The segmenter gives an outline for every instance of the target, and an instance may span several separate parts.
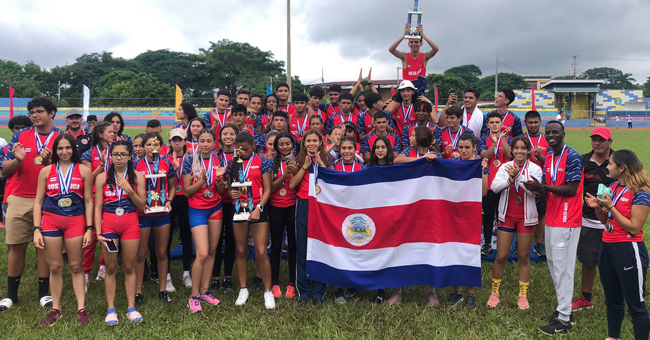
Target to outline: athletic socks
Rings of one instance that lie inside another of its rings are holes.
[[[45,296],[51,295],[49,293],[49,277],[45,277],[47,278],[39,278],[38,281],[38,295],[39,299]]]
[[[529,282],[525,282],[519,281],[519,288],[520,288],[519,292],[519,296],[526,296],[527,294],[528,289],[529,285]]]
[[[592,293],[588,293],[583,291],[582,294],[582,296],[586,299],[584,300],[591,301],[592,299]]]
[[[188,277],[190,277],[190,272],[188,271],[184,271],[183,274],[183,278]]]
[[[498,294],[499,294],[500,285],[502,281],[502,279],[498,279],[492,278],[492,288],[491,293]]]
[[[434,293],[436,292],[435,287],[431,286],[428,287],[428,292],[432,292]]]
[[[21,278],[20,276],[16,277],[8,277],[8,286],[6,298],[10,298],[15,304],[18,300],[18,289],[20,284]]]

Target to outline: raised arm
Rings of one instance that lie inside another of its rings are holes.
[[[406,23],[404,31],[402,36],[389,47],[389,52],[401,60],[404,61],[406,60],[406,53],[397,50],[398,45],[403,41],[406,35],[409,31],[410,30],[410,26]]]

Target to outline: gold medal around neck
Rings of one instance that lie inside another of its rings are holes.
[[[34,164],[38,165],[42,165],[43,159],[41,156],[38,156],[33,160]]]
[[[495,159],[492,163],[494,167],[498,167],[496,168],[500,167],[501,163],[498,159]]]
[[[320,186],[315,186],[315,194],[318,194],[316,195],[320,194],[321,190]]]
[[[287,192],[288,191],[284,188],[281,188],[279,191],[279,195],[283,197],[286,196]]]
[[[523,203],[523,199],[522,201],[521,197],[516,197],[515,199],[515,203],[519,205],[521,205]]]
[[[460,156],[459,152],[453,152],[451,155],[452,158],[460,158]]]
[[[72,204],[72,200],[69,198],[61,198],[63,199],[59,199],[57,203],[60,208],[66,208],[71,206]]]
[[[204,198],[206,198],[210,199],[214,197],[214,193],[210,189],[206,189],[203,194]]]

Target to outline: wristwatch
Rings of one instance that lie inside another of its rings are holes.
[[[260,211],[261,212],[265,211],[264,210],[264,206],[260,204],[258,204],[257,207]]]
[[[42,231],[42,227],[40,226],[33,226],[32,231],[33,232],[37,230]]]
[[[540,192],[542,193],[546,192],[546,186],[545,184],[541,184],[540,187]]]

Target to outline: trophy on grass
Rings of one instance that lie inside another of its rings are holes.
[[[165,205],[166,201],[166,192],[165,188],[166,184],[166,174],[158,174],[160,161],[159,152],[154,149],[153,158],[153,171],[151,171],[146,157],[143,158],[147,164],[147,173],[144,177],[146,182],[146,198],[148,209],[145,209],[144,214],[151,214],[165,212],[169,211]],[[156,185],[160,180],[160,188]]]
[[[234,201],[235,209],[235,214],[233,218],[233,222],[240,222],[247,221],[253,209],[252,183],[248,177],[248,171],[252,162],[252,158],[248,163],[247,169],[242,169],[243,161],[241,158],[241,147],[236,150],[238,159],[237,162],[239,164],[238,181],[233,181],[232,188],[236,188],[240,191],[240,195],[246,195],[246,197],[242,196]]]
[[[417,25],[421,24],[422,13],[418,8],[418,0],[415,0],[414,3],[413,9],[408,11],[408,19],[407,21],[410,28],[410,33],[406,34],[405,37],[406,40],[413,39],[420,39],[421,37],[419,32],[417,32]],[[414,27],[412,24],[412,17],[413,15],[417,15],[417,23]]]

